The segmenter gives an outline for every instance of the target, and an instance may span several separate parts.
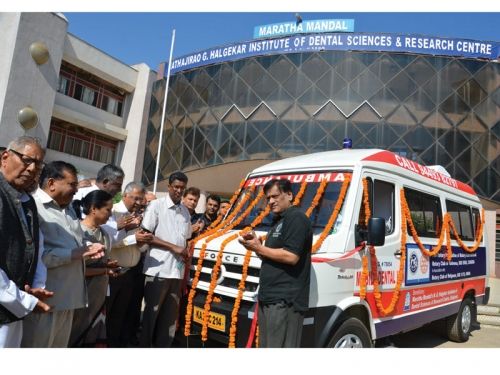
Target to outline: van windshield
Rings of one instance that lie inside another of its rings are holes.
[[[236,220],[252,203],[261,191],[266,182],[274,178],[285,179],[289,179],[292,183],[292,187],[294,200],[303,183],[306,182],[306,189],[298,206],[304,214],[312,204],[322,181],[326,179],[328,183],[324,192],[321,196],[318,204],[311,214],[310,217],[313,228],[314,234],[320,233],[328,222],[336,204],[345,177],[352,173],[349,171],[336,171],[334,172],[313,172],[302,174],[289,174],[251,177],[246,181],[243,189],[228,215],[229,216],[237,208],[238,212],[235,216]],[[266,207],[267,203],[265,196],[263,196],[254,206],[246,218],[234,228],[237,229],[242,229],[247,226],[249,226]],[[255,229],[266,231],[271,227],[274,215],[270,212]],[[342,219],[342,209],[334,226],[333,233]],[[239,204],[244,199],[244,204],[238,209]]]

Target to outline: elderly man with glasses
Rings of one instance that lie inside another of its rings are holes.
[[[27,194],[37,180],[44,164],[43,160],[45,152],[36,138],[22,136],[10,142],[6,150],[1,153],[0,178],[0,347],[20,347],[23,331],[23,318],[33,311],[46,312],[51,309],[43,300],[54,294],[41,288],[36,288],[33,284],[36,277],[44,271],[38,256],[42,252],[38,218],[38,213],[33,198]],[[40,284],[45,284],[41,279]]]

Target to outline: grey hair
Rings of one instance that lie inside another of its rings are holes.
[[[123,178],[124,176],[124,171],[119,167],[111,164],[107,164],[98,171],[96,179],[97,182],[102,182],[105,180],[114,181],[121,177]]]
[[[134,190],[138,190],[143,193],[146,193],[146,189],[144,184],[142,182],[138,182],[132,181],[133,182],[129,182],[125,187],[123,193],[128,194],[126,193],[130,193]]]
[[[18,151],[18,149],[23,149],[25,146],[30,145],[35,145],[39,147],[43,152],[45,155],[45,149],[42,145],[39,138],[24,135],[16,138],[10,142],[9,143],[7,147],[7,150],[13,150]]]

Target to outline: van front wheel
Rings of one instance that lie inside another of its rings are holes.
[[[358,318],[349,318],[342,322],[330,341],[327,347],[334,348],[368,348],[372,347],[372,344],[369,332],[363,323]]]
[[[454,315],[447,318],[446,325],[446,330],[448,338],[452,341],[457,342],[464,342],[468,341],[472,325],[475,318],[474,313],[474,309],[472,300],[468,297],[463,300],[461,305],[457,314]]]

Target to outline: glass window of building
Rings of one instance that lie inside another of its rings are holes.
[[[61,67],[58,91],[63,94],[118,116],[122,116],[123,103],[125,98],[123,90],[110,84],[103,80],[83,70],[63,61]]]
[[[114,163],[118,141],[113,140],[102,135],[72,124],[56,119],[52,119],[48,142],[48,148],[54,150],[62,152],[87,159],[98,161],[104,163]]]

